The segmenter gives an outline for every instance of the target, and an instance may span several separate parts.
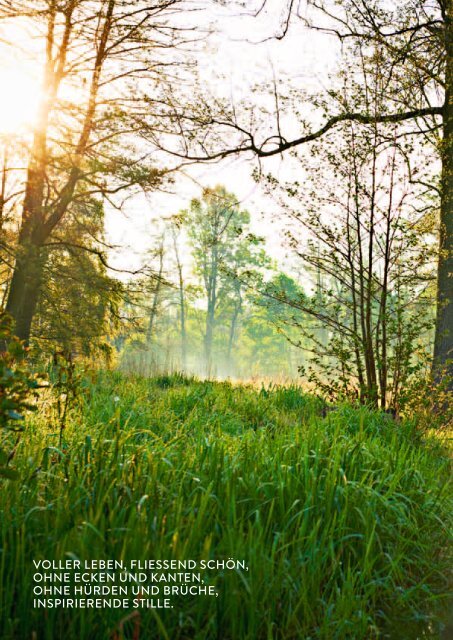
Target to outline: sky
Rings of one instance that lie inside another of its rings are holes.
[[[339,44],[331,37],[306,28],[300,21],[293,23],[285,37],[279,40],[274,37],[280,30],[282,8],[286,3],[281,0],[271,0],[259,17],[247,16],[236,7],[215,7],[205,16],[217,26],[217,31],[207,42],[198,59],[200,75],[213,95],[231,95],[235,103],[244,100],[250,103],[267,104],[271,99],[253,90],[257,84],[268,83],[275,77],[277,84],[281,83],[284,92],[290,87],[304,90],[314,94],[324,90],[328,74],[334,72],[338,63]],[[111,256],[111,263],[120,268],[137,269],[143,261],[143,254],[158,231],[157,218],[169,216],[188,206],[191,199],[199,196],[203,187],[223,184],[230,191],[236,194],[241,205],[251,213],[252,230],[266,238],[266,250],[282,265],[288,264],[282,234],[282,222],[278,218],[275,203],[266,198],[252,177],[252,171],[257,165],[256,159],[243,155],[212,164],[200,164],[187,169],[184,176],[178,175],[174,189],[178,193],[155,193],[148,198],[138,197],[129,202],[124,216],[115,211],[108,212],[107,223],[109,241],[122,247]],[[262,168],[288,180],[294,174],[295,166],[288,154],[267,159],[262,164]],[[298,134],[298,122],[288,117],[285,132],[289,138]]]
[[[335,71],[339,50],[338,43],[331,37],[305,27],[301,21],[294,20],[283,40],[275,38],[281,31],[281,20],[286,0],[268,0],[266,7],[257,17],[244,13],[235,2],[227,2],[225,7],[211,1],[197,17],[202,27],[214,25],[214,32],[199,49],[198,59],[199,75],[206,87],[206,92],[216,96],[229,96],[237,104],[243,102],[272,107],[273,99],[256,89],[256,85],[268,83],[274,78],[284,94],[290,87],[315,94],[324,90],[329,74]],[[158,219],[169,216],[188,206],[192,198],[199,196],[203,187],[221,184],[237,195],[240,205],[250,211],[253,231],[265,237],[268,253],[282,264],[286,261],[286,252],[280,237],[283,225],[277,214],[276,204],[265,197],[251,175],[257,160],[243,155],[214,164],[200,164],[189,168],[175,179],[174,194],[157,192],[148,197],[138,196],[129,200],[123,213],[108,208],[106,212],[106,228],[108,241],[119,247],[110,254],[110,263],[118,269],[133,270],[141,266],[146,252],[159,230]],[[34,61],[34,49],[40,42],[18,26],[13,29],[9,26],[0,31],[0,86],[5,87],[0,104],[0,145],[5,136],[15,132],[30,133],[36,110],[41,78]],[[297,171],[288,153],[262,161],[262,167],[287,181]],[[299,131],[297,120],[289,115],[283,122],[287,138],[295,137]],[[19,47],[13,48],[1,43],[5,35]],[[187,249],[185,260],[190,261]],[[125,272],[123,280],[130,276]]]

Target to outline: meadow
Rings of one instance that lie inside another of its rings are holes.
[[[415,421],[395,422],[390,415],[341,404],[326,412],[324,403],[295,386],[254,387],[184,378],[178,375],[146,379],[99,371],[83,377],[77,399],[70,408],[61,440],[51,405],[29,417],[13,461],[20,478],[1,480],[0,637],[4,640],[81,640],[158,639],[336,640],[384,638],[441,638],[451,588],[448,529],[451,522],[448,452],[443,438],[418,429]],[[48,559],[228,559],[245,560],[249,570],[217,571],[210,575],[220,597],[180,597],[172,610],[141,609],[133,613],[119,609],[32,609],[33,560]]]

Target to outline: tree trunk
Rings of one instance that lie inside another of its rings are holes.
[[[160,289],[162,281],[163,268],[164,248],[164,236],[162,236],[161,241],[159,248],[159,269],[154,294],[152,307],[150,313],[148,326],[146,340],[147,344],[150,345],[152,340],[154,329],[154,324],[157,313]]]
[[[39,295],[44,264],[44,259],[41,247],[33,243],[29,243],[20,247],[20,255],[17,256],[16,263],[10,287],[5,311],[13,317],[15,322],[15,334],[28,345],[30,336],[32,321],[35,313]]]
[[[43,199],[45,179],[46,144],[45,134],[40,131],[35,135],[34,143],[27,176],[27,181],[22,212],[21,225],[16,253],[16,261],[8,294],[5,311],[13,317],[15,325],[15,334],[28,345],[30,337],[32,321],[36,310],[45,259],[42,247],[43,243],[47,238],[43,216]]]
[[[208,278],[208,285],[207,289],[208,299],[206,318],[206,324],[204,342],[204,354],[206,375],[210,377],[212,373],[212,347],[217,299],[218,254],[217,239],[216,239],[211,249],[211,272]],[[217,238],[217,231],[214,237]]]
[[[233,372],[232,353],[236,332],[237,322],[241,311],[242,301],[239,297],[239,302],[235,305],[231,320],[229,336],[227,351],[227,360],[230,374],[234,373]]]
[[[208,377],[212,374],[211,368],[212,362],[212,347],[213,335],[215,316],[215,303],[211,297],[208,300],[208,306],[206,316],[206,324],[204,342],[205,372]]]
[[[4,145],[3,156],[2,171],[0,193],[0,239],[3,231],[4,217],[6,199],[6,187],[7,183],[8,163],[8,148],[6,144]]]
[[[44,88],[46,96],[40,107],[28,169],[16,261],[5,310],[11,314],[15,322],[15,334],[27,344],[30,337],[31,327],[39,296],[39,291],[45,263],[45,253],[43,246],[55,227],[60,223],[71,203],[80,174],[80,165],[88,144],[96,108],[96,103],[102,66],[105,59],[115,3],[115,0],[109,0],[103,25],[99,32],[99,39],[93,68],[88,101],[79,138],[75,150],[74,160],[66,182],[60,191],[59,196],[50,211],[46,212],[44,204],[48,162],[47,141],[50,114],[55,105],[59,88],[64,74],[67,53],[73,26],[72,16],[77,4],[75,0],[69,0],[65,15],[65,25],[56,57],[52,56],[55,45],[55,5],[48,15],[47,57],[44,75]]]
[[[187,366],[187,342],[186,319],[185,297],[184,288],[183,269],[179,254],[176,231],[172,227],[172,232],[173,242],[177,266],[179,285],[180,324],[181,338],[181,369],[186,372]]]
[[[437,382],[445,373],[450,377],[449,388],[453,387],[453,348],[452,344],[453,332],[453,268],[452,247],[453,225],[453,20],[451,1],[447,10],[445,25],[446,51],[445,101],[443,117],[442,165],[439,250],[439,256],[437,282],[437,311],[433,366],[433,377]]]
[[[185,309],[184,288],[183,290],[182,274],[180,277],[180,319],[181,341],[181,367],[184,372],[187,368],[187,337],[186,326]]]

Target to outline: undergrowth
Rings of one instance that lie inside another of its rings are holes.
[[[31,416],[15,455],[16,481],[1,480],[0,635],[3,639],[100,640],[112,638],[257,640],[264,639],[350,639],[439,637],[442,611],[447,605],[448,585],[449,464],[444,444],[427,434],[419,435],[414,422],[398,423],[382,413],[341,405],[323,417],[323,403],[295,387],[256,388],[167,376],[151,379],[129,378],[113,373],[85,375],[77,404],[67,412],[62,444],[59,429],[43,412]],[[230,558],[245,559],[250,571],[219,572],[211,576],[220,598],[187,597],[177,601],[174,610],[142,610],[129,622],[125,610],[36,610],[32,608],[33,559]]]

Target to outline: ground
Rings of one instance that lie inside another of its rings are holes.
[[[29,419],[13,462],[20,479],[1,481],[1,637],[6,639],[73,640],[184,638],[235,640],[305,639],[440,638],[449,590],[448,526],[450,519],[448,456],[443,439],[418,430],[415,421],[396,422],[388,415],[342,404],[325,414],[322,401],[296,387],[256,387],[167,376],[153,379],[125,377],[115,373],[85,373],[60,442],[59,426],[50,402]],[[109,559],[237,559],[248,567],[207,572],[206,582],[215,587],[218,597],[183,596],[174,598],[172,609],[127,611],[120,609],[33,609],[33,559]]]

